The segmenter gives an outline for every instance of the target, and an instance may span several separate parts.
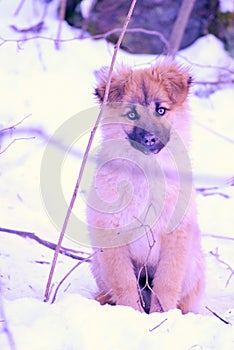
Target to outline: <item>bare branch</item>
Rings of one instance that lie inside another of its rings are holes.
[[[137,27],[135,28],[131,28],[126,30],[126,33],[143,33],[148,35],[157,36],[158,36],[160,40],[164,43],[166,48],[166,52],[169,53],[171,49],[170,45],[168,41],[162,33],[157,31],[149,30],[142,28]],[[111,35],[116,33],[121,32],[121,28],[115,28],[105,33],[92,36],[92,39],[101,39],[106,38]]]
[[[56,299],[58,292],[61,286],[64,282],[70,275],[73,271],[83,263],[86,262],[90,262],[95,255],[99,252],[101,252],[103,248],[100,248],[96,250],[81,261],[74,265],[62,279],[58,284],[53,295],[51,303],[54,303]],[[105,243],[105,244],[110,243],[116,239],[117,236],[118,238],[119,233],[116,234],[116,235],[109,240],[109,238]],[[52,292],[50,291],[49,297],[50,296]],[[149,249],[151,250],[153,246]],[[149,252],[148,257],[150,253],[151,252]],[[147,237],[148,239],[148,234]],[[141,225],[142,227],[142,224]],[[148,240],[149,242],[149,239]],[[51,289],[52,291],[52,288]]]
[[[231,178],[225,178],[221,184],[217,186],[203,187],[198,187],[194,189],[199,193],[204,196],[217,195],[219,195],[227,199],[229,199],[231,196],[227,194],[222,192],[225,188],[234,186],[234,177],[229,177]],[[209,180],[211,180],[211,177],[209,177]]]
[[[98,250],[89,255],[81,261],[74,265],[62,279],[58,284],[56,288],[53,296],[52,299],[51,303],[54,303],[56,299],[57,295],[58,292],[61,286],[64,282],[70,275],[75,269],[85,262],[90,262],[92,260],[93,256],[97,254],[98,251],[101,251],[101,249],[98,249]]]
[[[216,86],[220,85],[233,84],[234,80],[231,75],[234,74],[233,70],[225,66],[221,66],[202,64],[196,63],[192,61],[183,55],[182,56],[179,52],[178,56],[180,57],[191,65],[194,66],[206,69],[218,69],[224,71],[228,73],[227,77],[225,79],[214,81],[194,81],[194,85],[216,85]],[[5,39],[0,36],[0,47],[6,43],[11,42],[15,43],[19,45],[24,42],[35,40],[44,40],[51,41],[55,43],[62,43],[75,41],[81,39],[81,34],[78,36],[74,36],[73,38],[65,39],[58,38],[54,39],[55,38],[40,35],[36,35],[31,37],[25,37],[21,39]],[[164,43],[165,47],[165,53],[169,53],[171,51],[171,47],[169,42],[161,32],[150,30],[138,27],[136,28],[126,29],[126,33],[143,33],[154,36],[158,36],[160,40]],[[104,33],[92,36],[85,36],[87,37],[82,36],[82,40],[99,39],[107,38],[109,36],[115,33],[121,32],[122,28],[115,28],[111,30]],[[41,22],[43,21],[44,17],[43,15]],[[17,28],[20,33],[21,30]]]
[[[171,55],[174,57],[177,51],[179,50],[183,37],[189,18],[195,2],[195,0],[183,0],[182,4],[179,11],[177,18],[174,24],[172,32],[169,40],[171,48]]]
[[[196,188],[196,191],[202,195],[206,197],[206,196],[217,195],[218,195],[227,199],[228,199],[231,197],[225,193],[219,191],[220,187],[219,186],[215,186],[213,187],[206,187],[208,188],[204,187]]]
[[[2,325],[3,331],[5,334],[7,338],[8,343],[11,350],[16,350],[16,346],[14,338],[9,327],[7,319],[5,314],[3,301],[2,298],[1,283],[0,286],[0,318]]]
[[[210,237],[215,239],[219,239],[228,240],[234,241],[234,238],[233,237],[223,236],[212,234],[208,234],[202,233],[201,235],[204,237]]]
[[[15,31],[21,33],[25,33],[29,32],[36,33],[40,33],[44,26],[44,22],[42,21],[40,21],[34,25],[31,26],[26,28],[21,28],[21,29],[14,25],[11,25],[10,28],[11,28]]]
[[[30,114],[29,114],[20,121],[17,123],[9,127],[5,128],[1,130],[0,131],[0,135],[8,132],[13,133],[16,129],[16,127],[23,123],[25,120],[26,119],[32,115]],[[0,155],[6,152],[15,142],[23,140],[28,140],[35,139],[35,137],[33,136],[31,137],[21,137],[13,139],[4,149],[0,151]]]
[[[0,135],[5,132],[7,131],[11,131],[15,129],[15,128],[23,123],[27,118],[31,117],[32,114],[30,114],[26,116],[21,120],[17,123],[11,126],[0,130]]]
[[[226,324],[232,324],[221,317],[215,312],[210,309],[210,308],[206,306],[205,308],[209,311],[216,317]]]
[[[234,269],[227,263],[219,257],[218,249],[217,247],[215,253],[211,251],[210,250],[210,254],[216,258],[218,262],[219,262],[225,266],[226,266],[229,271],[231,271],[231,273],[228,278],[225,285],[225,288],[227,288],[230,281],[234,274]]]
[[[114,54],[113,54],[109,71],[103,102],[101,109],[93,129],[91,132],[89,140],[86,149],[82,162],[77,179],[73,193],[66,215],[57,245],[51,267],[47,283],[44,297],[44,301],[48,301],[50,293],[50,288],[58,256],[61,246],[66,229],[69,221],[79,188],[88,157],[89,152],[101,118],[104,110],[104,107],[108,100],[108,96],[110,88],[111,78],[115,63],[118,51],[130,20],[137,0],[132,0],[130,8],[127,16],[121,33],[115,48]]]
[[[50,249],[55,250],[57,245],[51,242],[44,240],[39,237],[34,233],[33,232],[23,231],[11,229],[0,227],[0,232],[10,233],[11,234],[15,234],[23,238],[29,238],[41,244]],[[90,262],[89,257],[89,255],[85,257],[86,256],[79,256],[82,255],[88,255],[85,252],[67,248],[61,246],[60,253],[61,254],[67,256],[71,258],[76,259],[81,261]],[[81,254],[79,255],[76,254]]]
[[[59,19],[59,23],[58,27],[57,36],[55,42],[55,48],[58,49],[59,49],[60,40],[62,28],[63,22],[65,17],[66,9],[67,0],[61,0],[60,3]]]
[[[158,328],[168,320],[166,317],[163,321],[162,321],[157,325],[151,329],[149,329],[149,332],[151,332]]]
[[[1,41],[0,46],[8,42],[14,42],[18,44],[20,44],[23,42],[40,39],[42,40],[53,41],[56,45],[56,42],[60,43],[69,42],[81,39],[81,37],[79,36],[68,39],[61,39],[60,37],[55,39],[54,38],[40,35],[35,35],[35,36],[19,39],[5,39],[1,37],[0,39]],[[163,34],[157,31],[149,30],[143,28],[137,27],[138,28],[134,28],[126,29],[126,33],[143,33],[148,35],[157,36],[158,36],[160,40],[164,43],[166,51],[166,53],[170,53],[170,45],[168,41]],[[82,39],[82,40],[93,39],[93,40],[104,39],[111,35],[122,31],[122,28],[115,28],[102,34],[91,36],[82,37]],[[17,31],[21,32],[20,28]]]
[[[6,152],[15,142],[24,140],[28,140],[35,139],[35,137],[24,137],[20,138],[16,138],[11,141],[1,152],[0,150],[0,155]]]
[[[21,0],[16,10],[15,11],[14,16],[17,16],[21,10],[26,0]]]
[[[206,64],[202,64],[196,63],[192,61],[188,58],[183,55],[182,56],[179,52],[178,57],[180,57],[188,63],[193,66],[194,66],[206,69],[216,69],[225,71],[230,74],[234,74],[234,70],[231,69],[225,66],[219,66]]]
[[[231,177],[227,179],[226,178],[225,185],[228,186],[234,186],[234,176]]]
[[[148,261],[153,248],[155,246],[156,242],[152,229],[149,225],[144,223],[146,221],[150,211],[151,209],[155,210],[151,202],[148,208],[143,223],[139,218],[135,217],[135,219],[140,223],[140,227],[144,228],[149,247],[149,250],[146,258],[143,265],[141,267],[138,272],[137,281],[137,287],[140,299],[139,306],[139,307],[143,307],[145,310],[145,301],[143,295],[145,289],[149,289],[156,299],[161,312],[163,312],[164,311],[160,301],[149,282],[148,265]],[[140,285],[140,281],[142,272],[144,273],[145,277],[145,282],[143,286]]]
[[[191,61],[182,55],[178,54],[178,56],[183,58],[185,60],[191,65],[203,68],[218,69],[231,73],[224,79],[215,81],[194,81],[193,85],[211,85],[218,86],[222,85],[233,84],[234,80],[231,76],[234,72],[226,67],[207,65],[198,64]],[[75,41],[81,39],[80,36],[75,37],[68,39],[63,39],[59,38],[55,39],[51,37],[42,36],[41,34],[36,36],[19,39],[5,39],[0,36],[0,46],[4,45],[4,44],[12,42],[17,44],[20,50],[20,44],[28,41],[35,40],[44,40],[51,41],[55,43],[62,43]],[[149,35],[158,36],[160,40],[164,43],[165,47],[165,52],[166,54],[171,51],[170,44],[163,34],[157,31],[147,30],[143,28],[132,28],[126,30],[126,33],[144,33]],[[105,33],[96,35],[94,36],[90,36],[82,37],[83,40],[92,39],[101,39],[106,38],[112,34],[116,33],[121,31],[121,28],[115,28]],[[19,33],[22,30],[18,29]]]
[[[225,80],[209,81],[194,81],[193,85],[211,85],[218,86],[222,85],[233,84],[234,82],[234,78],[232,79],[231,77],[227,77],[227,79]]]

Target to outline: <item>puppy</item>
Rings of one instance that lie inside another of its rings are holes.
[[[101,304],[105,303],[130,306],[139,311],[148,313],[168,311],[169,309],[178,308],[184,313],[197,311],[204,287],[204,260],[200,245],[200,233],[198,228],[190,164],[188,155],[190,118],[189,108],[187,100],[191,79],[188,70],[169,59],[160,60],[155,66],[144,69],[133,69],[123,66],[113,73],[109,93],[108,102],[104,107],[101,123],[102,142],[97,153],[97,167],[88,199],[87,216],[92,247],[97,250],[92,262],[92,271],[98,287],[96,298]],[[108,71],[105,67],[97,73],[98,82],[95,94],[102,105],[107,81]]]

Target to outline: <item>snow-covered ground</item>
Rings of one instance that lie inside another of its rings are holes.
[[[0,283],[1,289],[0,322],[0,349],[34,350],[119,349],[222,349],[229,350],[234,349],[234,274],[234,187],[230,186],[234,173],[233,151],[234,143],[234,85],[215,85],[215,81],[231,80],[231,71],[234,72],[234,62],[225,51],[221,42],[211,35],[198,39],[191,47],[179,52],[178,59],[190,65],[195,82],[211,82],[212,84],[195,84],[190,98],[193,116],[192,139],[192,153],[195,186],[206,191],[198,191],[197,199],[203,247],[206,256],[207,276],[206,291],[199,315],[182,315],[177,309],[164,314],[141,314],[127,307],[100,306],[93,298],[95,286],[88,262],[81,264],[62,284],[54,304],[43,302],[44,291],[53,255],[53,251],[30,239],[26,239],[9,233],[0,232]],[[59,51],[54,49],[54,41],[47,38],[55,38],[58,25],[56,14],[58,1],[54,0],[48,7],[44,27],[40,33],[24,32],[19,33],[12,29],[12,25],[19,29],[28,28],[41,20],[45,2],[26,0],[18,16],[13,16],[20,0],[0,0],[0,68],[1,95],[0,104],[0,192],[1,198],[0,227],[33,232],[45,240],[56,242],[60,231],[53,223],[42,200],[40,171],[42,158],[50,136],[74,115],[90,108],[95,111],[95,103],[92,93],[95,84],[94,71],[110,63],[114,47],[103,40],[94,41],[90,39],[66,41],[62,43]],[[71,153],[64,165],[62,180],[65,197],[69,201],[80,164],[80,157]],[[53,282],[52,295],[58,283],[77,261],[68,257],[60,256]],[[135,66],[154,62],[155,56],[131,55],[119,51],[117,63],[125,63]],[[62,30],[62,39],[68,39],[79,36],[79,30],[72,29],[64,23]],[[89,250],[66,238],[63,245],[78,250]],[[12,345],[7,337],[6,324],[17,346]],[[226,320],[226,324],[208,311],[206,306]],[[20,40],[36,36],[44,37],[26,41]],[[56,202],[56,196],[50,200]],[[213,190],[209,187],[219,187]]]

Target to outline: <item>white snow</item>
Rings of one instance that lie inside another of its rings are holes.
[[[96,287],[88,262],[81,264],[65,281],[60,288],[54,304],[42,302],[53,254],[53,251],[30,239],[25,239],[13,234],[0,232],[0,276],[1,296],[5,313],[5,319],[0,309],[0,350],[11,350],[4,327],[6,320],[18,350],[134,349],[218,349],[230,350],[234,348],[234,278],[231,274],[234,268],[234,189],[228,181],[234,174],[233,152],[234,142],[234,86],[229,84],[219,86],[213,82],[230,79],[234,69],[234,62],[225,50],[222,43],[211,34],[196,41],[191,47],[181,51],[178,56],[179,60],[190,65],[195,82],[209,82],[213,84],[195,84],[190,97],[193,117],[191,156],[193,160],[195,186],[204,188],[216,186],[220,188],[205,191],[206,196],[198,192],[197,199],[203,247],[206,256],[207,270],[206,291],[199,314],[182,315],[177,309],[161,314],[141,314],[127,307],[100,306],[93,298]],[[1,198],[0,227],[33,232],[42,238],[52,242],[57,242],[59,231],[48,215],[42,200],[40,178],[41,162],[49,137],[75,114],[80,113],[81,125],[85,130],[83,139],[76,141],[75,153],[69,153],[62,166],[62,188],[65,198],[69,202],[78,171],[87,136],[87,120],[82,119],[82,111],[90,108],[90,126],[95,120],[96,104],[92,94],[95,84],[94,71],[110,64],[113,46],[103,40],[93,41],[89,38],[82,40],[72,40],[61,43],[60,50],[56,50],[52,39],[56,36],[58,24],[57,19],[58,0],[54,0],[48,5],[44,29],[39,33],[18,33],[9,26],[13,25],[20,29],[27,28],[39,22],[42,18],[45,4],[41,1],[25,1],[19,15],[13,16],[20,0],[1,0],[0,5],[0,67],[1,96],[0,103],[0,131],[22,122],[7,132],[0,132],[0,192]],[[60,254],[54,278],[52,296],[60,280],[78,261]],[[130,55],[120,50],[117,64],[124,62],[133,66],[139,66],[154,62],[155,57],[148,55]],[[63,23],[62,39],[71,39],[79,36],[79,31]],[[90,252],[88,248],[66,238],[63,245],[75,249]],[[225,323],[210,313],[205,306],[214,311],[230,324]],[[222,10],[229,1],[221,1]],[[86,234],[81,226],[79,234]],[[37,36],[42,38],[22,41]],[[19,138],[24,138],[13,143],[8,147],[11,142]],[[50,199],[56,205],[57,197]]]
[[[89,14],[94,2],[94,0],[82,0],[80,4],[80,6],[83,18],[88,18]]]
[[[227,12],[234,12],[234,0],[220,0],[219,3],[220,11],[224,13]]]

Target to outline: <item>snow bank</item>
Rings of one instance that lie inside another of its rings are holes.
[[[234,1],[232,0],[220,0],[219,3],[220,11],[224,13],[227,12],[234,12]]]
[[[78,295],[68,295],[56,305],[44,304],[34,299],[22,299],[11,302],[6,301],[7,317],[14,335],[18,350],[30,350],[87,349],[85,350],[100,349],[106,350],[111,349],[117,350],[122,349],[173,349],[177,350],[190,349],[220,349],[231,350],[234,344],[233,327],[225,324],[215,317],[190,314],[183,316],[177,309],[163,314],[154,314],[148,315],[139,313],[127,307],[100,306],[94,301],[86,299]],[[225,318],[229,321],[234,321],[234,310],[229,310]],[[7,349],[7,343],[2,335],[0,341],[1,349]]]

